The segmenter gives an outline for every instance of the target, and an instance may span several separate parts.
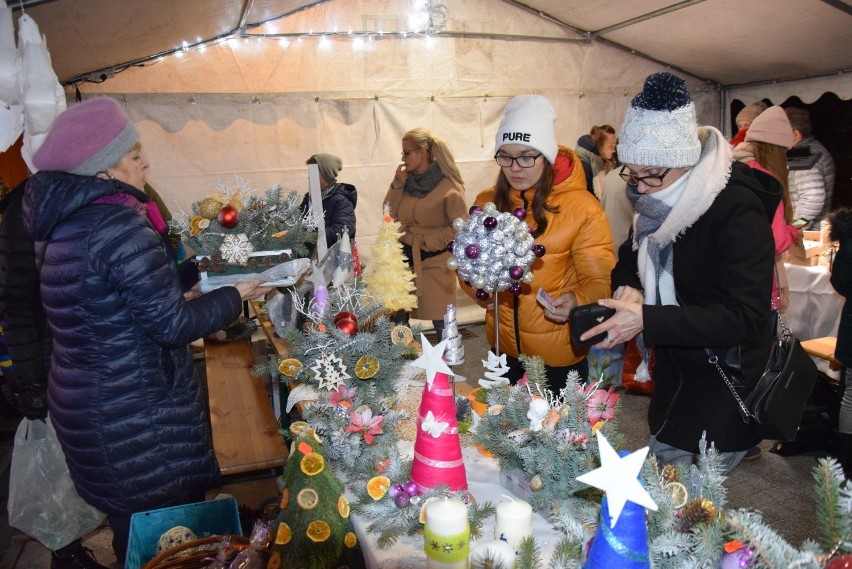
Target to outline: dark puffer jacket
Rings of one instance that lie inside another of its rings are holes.
[[[53,335],[53,357],[48,384],[48,407],[79,495],[108,514],[121,515],[165,506],[194,497],[219,482],[218,466],[212,447],[205,401],[187,344],[234,321],[240,314],[242,301],[236,288],[225,287],[188,302],[182,296],[175,267],[161,238],[138,209],[117,204],[92,204],[98,197],[123,192],[142,202],[149,201],[143,192],[119,182],[56,172],[39,172],[29,180],[23,204],[24,221],[35,243],[45,313]]]
[[[34,244],[24,230],[22,204],[25,186],[23,181],[0,202],[0,288],[0,320],[13,366],[12,371],[8,375],[18,408],[29,419],[43,418],[47,415],[46,398],[47,375],[50,363],[50,337],[39,291],[39,279],[35,261]]]
[[[329,247],[336,243],[346,229],[350,238],[354,241],[356,234],[356,220],[355,209],[357,202],[357,191],[354,185],[344,183],[336,183],[323,191],[322,204],[324,215],[326,240]],[[310,206],[310,194],[306,193],[300,206],[303,213],[307,211]]]

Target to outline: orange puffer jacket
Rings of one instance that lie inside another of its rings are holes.
[[[577,296],[578,306],[611,296],[610,275],[615,263],[611,236],[607,217],[597,199],[587,191],[583,169],[576,154],[568,148],[559,146],[559,156],[570,160],[570,172],[567,177],[555,184],[548,203],[559,208],[557,213],[546,213],[549,222],[546,231],[534,240],[546,248],[545,256],[535,259],[530,269],[534,277],[532,283],[523,285],[523,292],[516,298],[508,291],[499,292],[499,311],[500,351],[517,358],[520,353],[541,356],[545,365],[557,367],[572,365],[586,356],[588,348],[574,349],[570,341],[570,330],[567,323],[558,323],[545,318],[545,311],[536,300],[536,292],[540,287],[553,297],[570,292]],[[511,208],[531,206],[534,188],[522,192],[513,188],[510,190]],[[486,313],[487,336],[491,346],[495,345],[493,309]],[[474,202],[481,206],[494,199],[494,187],[482,191]],[[534,227],[535,223],[531,209],[527,209],[526,223]],[[474,296],[475,291],[462,283],[469,295]]]

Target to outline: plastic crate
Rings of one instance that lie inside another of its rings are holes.
[[[198,538],[214,535],[242,535],[237,503],[234,497],[225,498],[136,513],[131,518],[128,548],[125,563],[125,569],[139,569],[157,554],[156,546],[163,533],[176,526],[185,526],[192,530]]]

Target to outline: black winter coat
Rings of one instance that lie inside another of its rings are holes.
[[[237,289],[227,286],[187,302],[182,295],[175,265],[168,254],[165,243],[138,209],[118,204],[92,204],[93,200],[108,194],[128,193],[141,202],[149,201],[144,193],[118,181],[41,171],[29,179],[23,205],[24,220],[34,240],[45,312],[53,335],[53,356],[48,385],[48,406],[73,479],[81,498],[111,515],[126,515],[187,500],[219,483],[218,466],[212,447],[204,396],[187,343],[225,327],[239,316],[242,304]]]
[[[839,248],[833,260],[830,282],[836,291],[845,298],[837,334],[835,357],[841,361],[847,367],[852,365],[852,209],[846,208],[841,208],[829,214],[829,220],[831,224],[831,240],[839,242]]]
[[[47,413],[46,399],[47,377],[50,364],[50,336],[39,290],[39,278],[35,260],[34,245],[23,227],[22,202],[26,182],[22,182],[0,202],[0,291],[0,325],[3,329],[7,346],[13,365],[11,373],[7,374],[20,412],[30,419],[45,418]]]
[[[726,188],[721,191],[706,212],[674,242],[674,282],[682,306],[643,305],[644,342],[656,350],[656,362],[653,372],[654,388],[648,414],[650,430],[661,442],[696,454],[703,431],[720,452],[746,451],[760,440],[740,418],[736,402],[714,366],[709,363],[703,348],[712,348],[721,358],[727,346],[741,346],[743,373],[749,391],[760,377],[768,357],[772,337],[770,303],[774,265],[774,241],[764,207],[756,196],[756,180],[735,165]],[[627,284],[641,291],[638,275],[637,254],[630,239],[620,247],[618,263],[612,273],[612,288]]]
[[[350,238],[354,241],[356,234],[356,220],[355,209],[357,202],[357,191],[354,185],[343,183],[336,183],[323,192],[322,205],[324,212],[324,218],[326,230],[326,240],[329,248],[336,243],[346,229]],[[300,206],[302,213],[306,212],[310,206],[310,194],[306,193]]]

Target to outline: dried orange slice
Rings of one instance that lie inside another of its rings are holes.
[[[362,355],[357,361],[355,365],[355,374],[357,378],[364,380],[368,379],[376,375],[380,367],[379,362],[376,358],[368,355]]]
[[[279,569],[281,565],[281,557],[278,552],[274,552],[270,557],[266,567],[266,569]]]
[[[402,325],[396,325],[391,331],[391,341],[394,345],[407,346],[413,339],[413,335],[411,330],[408,326]]]
[[[328,524],[322,520],[314,520],[307,526],[306,534],[313,542],[317,543],[326,541],[330,536],[331,530]]]
[[[324,459],[322,455],[312,452],[303,457],[300,463],[301,472],[309,476],[313,476],[323,471],[324,467]]]
[[[385,496],[390,486],[391,482],[387,476],[375,476],[367,483],[367,491],[370,497],[376,500],[378,500]]]
[[[688,500],[688,492],[685,486],[679,482],[670,482],[664,485],[672,493],[672,504],[675,509],[679,509],[685,506]]]
[[[291,530],[288,524],[281,522],[278,527],[276,536],[275,543],[279,545],[286,545],[291,540],[292,536]]]
[[[301,421],[294,421],[289,427],[290,433],[296,436],[302,435],[306,433],[311,430],[310,426],[307,422]]]
[[[350,513],[350,505],[348,500],[345,496],[341,495],[338,499],[337,504],[337,508],[340,515],[344,518],[348,518]]]
[[[282,495],[282,498],[279,506],[281,510],[285,510],[286,509],[288,504],[289,504],[290,492],[288,488],[284,488]]]
[[[286,358],[280,362],[278,368],[280,373],[287,377],[296,378],[304,366],[297,358]]]
[[[313,509],[318,505],[319,497],[316,491],[311,488],[304,488],[298,492],[296,499],[297,503],[302,510],[309,510]]]
[[[348,532],[344,538],[344,545],[348,548],[354,548],[357,543],[357,535],[353,532]]]

